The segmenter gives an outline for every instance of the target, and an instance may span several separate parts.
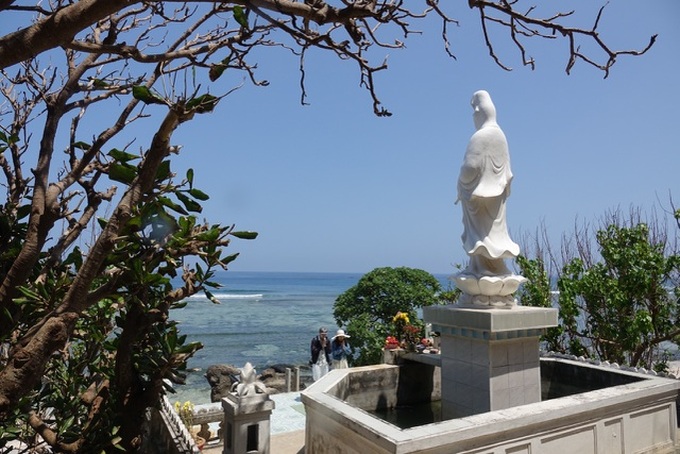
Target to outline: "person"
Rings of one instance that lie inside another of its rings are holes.
[[[470,263],[466,272],[474,276],[492,276],[505,275],[510,273],[503,259],[516,257],[519,253],[519,247],[509,236],[506,220],[506,201],[510,194],[512,175],[507,140],[496,120],[496,110],[488,92],[481,90],[474,93],[471,103],[476,131],[471,137],[466,150],[458,181],[458,195],[456,203],[461,202],[463,214],[464,230],[462,236],[464,248],[470,257]]]
[[[326,374],[328,373],[331,360],[331,347],[330,342],[327,337],[327,328],[321,327],[318,332],[318,335],[313,338],[310,345],[311,355],[310,363],[312,367],[312,375],[313,381],[316,381]]]
[[[349,367],[347,359],[351,352],[349,342],[346,340],[350,338],[342,329],[339,329],[331,340],[332,362],[332,369],[341,369]]]

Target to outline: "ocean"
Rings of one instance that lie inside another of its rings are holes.
[[[171,311],[171,317],[179,322],[180,334],[187,334],[187,340],[200,342],[204,345],[188,362],[189,371],[185,385],[175,385],[176,393],[169,396],[170,402],[190,400],[194,404],[210,403],[210,388],[204,374],[209,366],[217,364],[230,364],[241,368],[249,361],[259,372],[267,366],[277,364],[306,365],[309,359],[309,344],[320,326],[326,326],[331,334],[338,328],[333,317],[333,304],[339,295],[356,284],[364,273],[319,273],[222,271],[213,280],[220,283],[223,287],[212,292],[222,304],[214,304],[201,293],[190,298],[186,307]],[[435,275],[444,289],[448,288],[448,275]]]

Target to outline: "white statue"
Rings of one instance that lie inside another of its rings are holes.
[[[506,201],[510,194],[512,174],[506,137],[496,121],[496,111],[488,92],[481,90],[472,96],[473,118],[477,130],[471,137],[466,150],[458,181],[458,197],[456,203],[462,203],[464,230],[462,236],[464,248],[469,257],[469,266],[454,278],[457,285],[464,293],[459,301],[460,305],[485,306],[512,306],[516,303],[512,295],[526,278],[512,274],[505,264],[505,259],[517,257],[520,248],[509,236],[506,220]]]

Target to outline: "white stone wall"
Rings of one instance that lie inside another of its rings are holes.
[[[301,393],[307,416],[306,437],[306,454],[340,453],[345,454],[452,454],[590,454],[673,453],[677,442],[676,401],[680,387],[678,380],[624,371],[618,373],[637,375],[643,380],[635,382],[525,405],[445,421],[403,430],[348,404],[328,393],[352,373],[352,369],[333,372]],[[389,366],[376,366],[376,375]],[[557,359],[578,365],[580,362]],[[581,367],[599,367],[582,363]]]

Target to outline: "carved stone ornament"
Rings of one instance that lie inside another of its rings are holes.
[[[239,397],[252,396],[259,394],[267,394],[266,387],[257,377],[256,371],[248,361],[241,370],[240,381],[232,386],[232,392],[235,392]]]

